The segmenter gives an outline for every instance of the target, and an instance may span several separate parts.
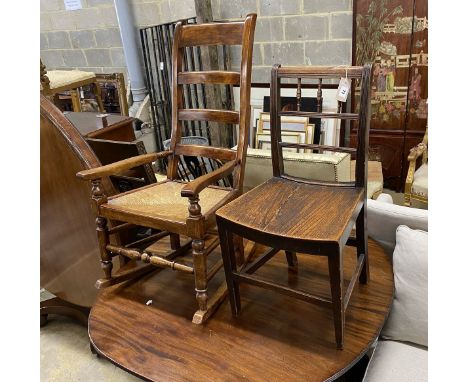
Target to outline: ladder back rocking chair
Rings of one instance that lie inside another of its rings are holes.
[[[215,230],[215,211],[241,194],[243,181],[250,113],[249,105],[253,44],[256,14],[249,14],[244,21],[187,25],[181,21],[175,27],[172,57],[172,126],[170,150],[139,156],[95,169],[78,172],[78,177],[92,182],[92,198],[97,216],[96,224],[101,253],[101,262],[105,277],[97,282],[99,287],[106,287],[132,278],[131,273],[113,276],[112,271],[112,256],[121,255],[161,268],[169,268],[194,275],[196,297],[198,308],[193,317],[193,322],[199,324],[206,320],[227,294],[225,283],[208,299],[208,283],[222,266],[222,258],[211,268],[207,270],[207,256],[220,244]],[[168,180],[109,198],[103,193],[100,178],[118,173],[139,165],[160,159],[168,158]],[[190,72],[182,71],[185,47],[202,45],[241,45],[242,50],[240,72],[228,71],[206,71]],[[240,111],[201,109],[184,109],[183,84],[228,84],[240,86]],[[237,150],[199,145],[181,144],[182,124],[184,120],[209,121],[239,125]],[[118,231],[118,226],[111,231],[107,227],[107,219],[120,221],[122,226],[133,224],[166,231],[170,238],[172,251],[162,254],[155,250],[153,245],[146,248],[116,246],[109,243],[109,236]],[[186,183],[178,179],[178,163],[182,155],[207,157],[227,162],[216,170]],[[176,262],[175,258],[182,255],[192,246],[193,266]],[[232,173],[233,187],[213,186],[216,182]],[[190,239],[181,245],[180,235]]]
[[[367,159],[368,149],[371,66],[357,67],[283,67],[276,65],[272,68],[271,87],[271,143],[273,170],[273,178],[260,185],[217,211],[216,215],[232,312],[235,317],[241,312],[239,284],[243,282],[273,290],[308,302],[330,306],[333,311],[336,343],[338,348],[343,349],[345,312],[357,280],[364,284],[369,280],[366,215]],[[321,98],[322,79],[346,77],[354,81],[359,81],[360,89],[359,113],[342,112],[344,105],[340,102],[336,113],[322,112],[321,108],[316,112],[301,111],[299,103],[296,111],[280,111],[281,78],[298,78],[298,93],[302,79],[318,80],[317,98]],[[330,277],[331,299],[275,283],[252,274],[276,254],[280,250],[284,250],[290,270],[294,270],[298,265],[296,252],[327,257]],[[356,155],[355,182],[327,182],[302,179],[284,173],[282,149],[290,147],[323,151],[339,151]],[[282,142],[280,116],[303,116],[315,118],[334,118],[355,121],[359,128],[357,149],[308,144]],[[247,261],[238,271],[233,248],[233,234],[240,236],[272,248],[252,262]],[[343,251],[345,244],[357,247],[357,267],[345,291],[343,277]],[[350,238],[350,233],[356,224],[356,238]]]

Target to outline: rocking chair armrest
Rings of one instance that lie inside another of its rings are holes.
[[[115,175],[130,169],[168,156],[172,154],[172,151],[161,151],[163,152],[145,154],[133,157],[119,161],[106,165],[100,167],[92,168],[87,170],[83,170],[77,173],[77,177],[86,180],[93,180],[108,176]]]
[[[203,189],[217,181],[232,173],[238,162],[235,160],[225,163],[223,166],[216,170],[203,176],[199,177],[192,181],[188,183],[182,188],[181,193],[181,197],[192,197],[198,195]]]

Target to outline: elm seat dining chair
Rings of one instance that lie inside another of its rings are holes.
[[[251,13],[243,21],[187,25],[181,21],[175,26],[172,61],[172,128],[170,148],[166,151],[139,156],[100,168],[78,172],[77,177],[91,181],[93,200],[97,214],[97,232],[101,248],[101,261],[105,276],[97,283],[102,288],[128,279],[132,275],[112,276],[112,256],[121,255],[162,268],[169,268],[194,275],[196,299],[199,304],[192,321],[197,324],[203,324],[227,294],[225,283],[208,299],[208,283],[222,267],[222,258],[207,270],[207,256],[218,246],[219,240],[215,229],[215,210],[239,196],[242,190],[247,144],[247,134],[250,121],[250,108],[249,104],[253,43],[256,15]],[[150,186],[109,198],[103,193],[100,179],[161,158],[168,158],[167,180]],[[240,72],[228,71],[204,71],[192,72],[182,71],[185,47],[201,45],[240,45],[242,50]],[[109,244],[110,231],[107,227],[107,219],[121,221],[122,225],[133,224],[170,232],[171,252],[163,254]],[[183,84],[228,84],[240,86],[240,111],[201,109],[184,109]],[[237,150],[181,143],[182,125],[183,120],[204,120],[224,123],[239,124]],[[197,156],[218,159],[226,163],[216,170],[186,183],[178,178],[178,162],[182,156]],[[193,264],[180,263],[174,259],[184,254],[191,245]],[[233,187],[212,186],[219,180],[231,174],[233,178]],[[190,239],[181,245],[181,235]]]
[[[343,349],[345,312],[357,280],[365,284],[369,280],[366,216],[367,155],[369,127],[369,99],[371,66],[357,67],[281,67],[277,65],[272,68],[271,89],[271,141],[273,177],[217,211],[216,215],[232,312],[236,316],[241,312],[239,284],[243,282],[266,288],[313,303],[329,306],[333,309],[336,346]],[[318,93],[321,93],[322,79],[346,77],[360,84],[360,108],[358,113],[342,113],[343,105],[339,103],[338,112],[334,113],[295,111],[279,111],[281,78],[298,78],[298,92],[303,79],[318,79]],[[275,283],[253,274],[258,269],[280,250],[285,250],[288,266],[298,267],[296,252],[327,257],[330,277],[331,299],[312,295],[308,292]],[[341,151],[356,155],[355,182],[327,182],[302,179],[284,173],[282,151],[284,147],[307,148],[322,151]],[[359,132],[357,149],[306,144],[281,142],[280,117],[295,115],[317,118],[331,118],[346,119],[358,123]],[[233,234],[240,236],[272,248],[262,255],[238,270],[233,251]],[[343,249],[345,245],[357,246],[357,266],[346,291],[344,288],[343,271]],[[356,238],[350,238],[350,233],[356,224]]]

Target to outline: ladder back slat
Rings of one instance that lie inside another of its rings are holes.
[[[235,111],[227,110],[201,109],[180,109],[178,112],[178,119],[181,120],[209,121],[234,124],[239,124],[239,113]]]
[[[286,78],[290,77],[297,78],[295,77],[308,78],[330,78],[345,77],[346,75],[350,78],[361,78],[363,70],[363,67],[359,67],[355,66],[351,67],[339,66],[308,67],[301,66],[290,66],[286,67],[278,67],[278,76]]]
[[[182,33],[179,47],[199,46],[204,45],[242,45],[242,42],[244,26],[244,22],[232,22],[228,23],[214,23],[190,25],[184,25],[182,28]]]
[[[284,111],[277,113],[281,116],[300,116],[312,118],[321,118],[328,119],[326,118],[335,119],[359,120],[359,114],[353,113],[335,113],[321,112],[289,111]]]
[[[189,145],[177,144],[175,151],[176,156],[177,155],[198,156],[230,161],[236,159],[236,151],[224,148],[214,147],[210,146],[194,145]]]
[[[240,85],[240,73],[233,71],[198,71],[196,72],[182,72],[178,73],[178,85],[187,84],[221,84]]]

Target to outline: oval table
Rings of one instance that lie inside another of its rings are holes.
[[[89,317],[89,334],[92,348],[101,356],[142,379],[153,381],[309,381],[331,381],[342,375],[361,359],[377,338],[391,307],[394,287],[391,261],[374,241],[369,241],[369,248],[371,281],[366,285],[357,285],[352,295],[346,316],[344,350],[336,350],[332,312],[325,307],[317,306],[270,291],[248,285],[241,285],[243,310],[238,318],[232,318],[227,298],[220,306],[218,310],[205,325],[191,324],[192,313],[197,308],[193,295],[193,280],[190,276],[166,270],[147,275],[140,279],[103,290],[98,297]],[[282,283],[329,297],[330,293],[326,258],[298,254],[299,270],[288,270],[284,253],[280,252],[257,272]],[[356,262],[355,249],[347,246],[344,257],[344,277],[348,283]],[[211,258],[215,262],[220,257],[219,246]],[[224,275],[218,271],[217,282],[223,282]],[[216,290],[218,286],[212,283],[209,289]]]

